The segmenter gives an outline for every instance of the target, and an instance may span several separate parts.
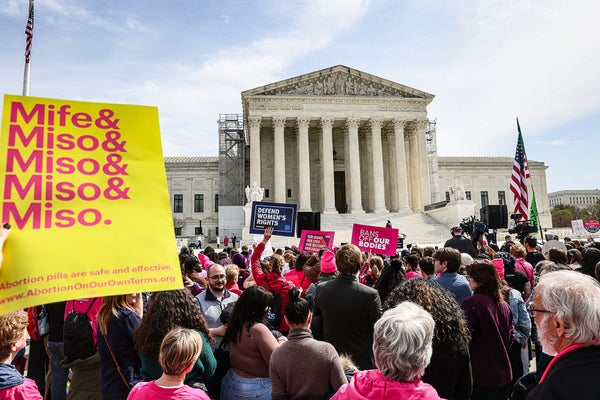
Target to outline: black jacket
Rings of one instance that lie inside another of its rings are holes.
[[[348,354],[360,370],[371,369],[375,368],[372,351],[374,324],[382,316],[382,307],[378,291],[360,283],[355,275],[343,274],[317,288],[315,308],[315,315],[323,314],[323,339],[333,345],[339,354]]]
[[[529,400],[569,400],[573,399],[584,400],[600,399],[600,386],[597,381],[600,368],[600,345],[596,345],[577,349],[567,353],[559,358],[551,368],[548,374],[543,382],[537,385],[527,398]]]

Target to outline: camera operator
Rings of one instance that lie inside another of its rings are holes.
[[[463,235],[463,229],[459,226],[455,226],[451,228],[451,233],[453,237],[445,242],[444,247],[449,247],[454,248],[458,250],[462,253],[466,253],[474,257],[477,255],[477,251],[473,244],[474,243]]]

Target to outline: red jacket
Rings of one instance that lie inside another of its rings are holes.
[[[284,319],[285,308],[289,300],[289,289],[295,286],[293,283],[287,280],[279,274],[271,272],[264,274],[260,265],[260,259],[265,246],[264,242],[260,242],[257,246],[251,257],[251,262],[252,274],[257,285],[266,289],[268,292],[281,293],[281,322],[278,330],[281,332],[288,332],[290,328]]]

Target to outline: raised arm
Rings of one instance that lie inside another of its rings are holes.
[[[263,239],[256,247],[251,257],[251,264],[252,274],[256,282],[258,277],[265,275],[261,268],[260,263],[261,256],[266,244],[270,239],[272,235],[273,231],[273,227],[269,227],[265,229]]]

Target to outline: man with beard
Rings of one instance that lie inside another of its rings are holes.
[[[221,321],[221,314],[223,310],[228,304],[236,302],[238,298],[237,294],[229,292],[225,287],[226,281],[225,268],[218,264],[213,264],[207,269],[208,288],[196,296],[197,301],[211,333],[215,336],[215,342],[211,346],[214,350],[220,344],[225,333],[226,327]]]
[[[541,376],[538,386],[528,395],[529,400],[545,399],[600,399],[600,387],[595,380],[600,370],[600,284],[592,278],[574,271],[557,271],[547,273],[542,276],[534,292],[533,301],[529,308],[530,313],[534,316],[538,329],[538,333],[544,352],[554,356]]]

